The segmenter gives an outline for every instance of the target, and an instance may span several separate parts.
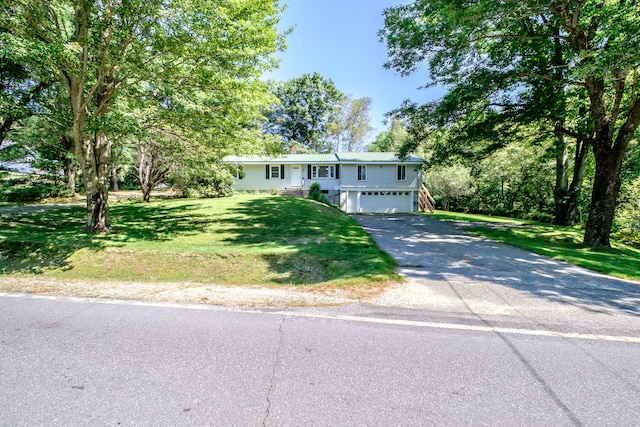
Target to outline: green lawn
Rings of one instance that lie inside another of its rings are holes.
[[[536,253],[584,267],[596,271],[622,278],[640,281],[640,250],[613,241],[611,249],[594,249],[582,244],[583,230],[578,227],[562,227],[538,222],[498,217],[447,212],[438,212],[429,216],[444,220],[470,222],[469,226],[464,229],[474,234],[505,243]]]
[[[263,195],[238,195],[220,199],[164,199],[145,204],[138,202],[119,202],[111,206],[112,234],[92,235],[83,232],[85,208],[71,207],[35,215],[0,216],[0,274],[20,277],[32,276],[94,281],[178,282],[235,285],[295,285],[318,284],[347,285],[385,282],[399,279],[393,270],[394,261],[379,249],[353,219],[334,208],[305,199]]]

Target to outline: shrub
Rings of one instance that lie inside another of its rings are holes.
[[[328,204],[328,203],[325,197],[322,193],[320,185],[316,182],[312,182],[310,186],[308,198],[312,199],[322,203]]]
[[[232,187],[234,181],[233,177],[226,168],[217,168],[215,166],[204,168],[188,168],[178,169],[166,180],[185,197],[198,197],[209,198],[230,196],[233,192]]]
[[[52,182],[46,179],[30,179],[26,176],[20,178],[0,180],[0,201],[5,202],[17,203],[36,202],[49,197],[68,197],[74,195],[65,184],[57,182]]]
[[[614,230],[613,237],[622,242],[640,249],[640,177],[635,180],[624,184],[620,195],[614,222]]]

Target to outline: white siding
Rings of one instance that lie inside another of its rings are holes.
[[[298,165],[284,164],[284,179],[266,179],[266,164],[245,164],[241,166],[245,176],[241,179],[236,179],[233,188],[240,191],[260,191],[283,190],[293,187],[297,188],[301,186],[304,179],[304,189],[308,189],[311,182],[318,182],[322,190],[337,191],[339,187],[340,180],[336,178],[324,178],[308,179],[308,165],[304,164]],[[292,182],[293,169],[297,167],[301,176],[300,181]],[[272,164],[275,166],[281,166],[277,164]]]
[[[367,164],[367,172],[366,180],[360,181],[357,179],[358,165],[354,164],[342,165],[341,183],[343,190],[347,187],[360,188],[401,189],[418,189],[420,166],[408,164],[406,166],[406,180],[402,181],[397,180],[397,164]]]
[[[348,213],[398,213],[413,212],[417,193],[421,180],[421,165],[416,163],[379,162],[365,163],[364,161],[338,164],[322,159],[301,159],[301,163],[293,163],[289,157],[284,163],[284,177],[266,179],[266,162],[242,163],[244,175],[243,179],[236,179],[234,189],[242,191],[279,191],[291,188],[300,188],[302,182],[307,190],[312,182],[317,182],[329,200],[338,204],[342,210]],[[326,178],[309,178],[309,165],[329,165],[337,167],[335,176]],[[366,180],[358,181],[358,165],[366,165]],[[405,165],[405,180],[398,180],[398,164]],[[267,164],[282,166],[276,161]]]
[[[244,177],[241,179],[236,179],[233,188],[240,191],[259,191],[282,190],[290,186],[289,173],[290,175],[289,164],[285,168],[285,177],[277,179],[266,179],[266,165],[263,164],[249,165],[244,164],[243,167]]]

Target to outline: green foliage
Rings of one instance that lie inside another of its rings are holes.
[[[69,178],[70,174],[75,174],[79,167],[76,160],[72,132],[72,119],[69,98],[64,89],[58,85],[52,84],[46,94],[42,94],[38,107],[38,113],[22,121],[22,126],[15,132],[14,141],[35,157],[31,164],[34,169],[46,172],[51,179],[58,181]],[[76,191],[70,188],[70,192]]]
[[[60,85],[66,89],[72,111],[72,138],[86,184],[89,214],[87,228],[94,231],[107,231],[110,225],[106,193],[113,143],[124,135],[144,139],[154,133],[217,148],[220,157],[240,148],[244,150],[257,140],[260,107],[267,103],[266,87],[259,79],[262,73],[276,65],[272,54],[283,47],[284,41],[276,30],[281,8],[277,0],[237,1],[227,2],[187,0],[183,1],[141,0],[122,2],[94,2],[17,0],[0,4],[0,28],[4,55],[23,59],[41,81],[50,76],[60,77]]]
[[[284,82],[274,83],[273,93],[279,101],[266,113],[267,119],[264,124],[264,130],[266,134],[280,136],[284,144],[285,152],[294,146],[300,145],[315,152],[325,152],[329,150],[326,142],[327,126],[334,111],[344,99],[345,95],[338,90],[332,80],[324,78],[316,72],[311,75],[307,74]]]
[[[404,145],[408,143],[409,135],[406,125],[401,120],[395,119],[390,124],[389,129],[379,134],[373,143],[368,147],[368,151],[375,152],[399,152]]]
[[[326,198],[323,193],[322,193],[320,184],[316,182],[312,182],[309,188],[309,191],[308,198],[323,203],[328,204]]]
[[[178,168],[168,176],[167,181],[171,185],[182,194],[183,197],[200,197],[209,198],[230,196],[233,192],[232,187],[234,182],[234,178],[226,165],[216,164],[205,164],[203,163],[197,166],[192,164],[191,167],[182,169]]]
[[[387,65],[403,74],[410,74],[426,63],[432,83],[447,87],[447,92],[441,100],[422,106],[408,102],[401,109],[416,137],[429,128],[446,127],[453,145],[442,151],[477,160],[499,148],[516,140],[521,125],[540,126],[539,141],[555,140],[556,176],[556,205],[562,209],[562,200],[569,190],[566,178],[569,168],[563,154],[570,140],[574,152],[582,152],[585,146],[592,147],[598,167],[593,179],[593,199],[585,231],[585,243],[596,246],[607,246],[615,205],[617,183],[622,159],[640,122],[640,106],[636,96],[640,58],[640,4],[636,2],[604,2],[592,0],[577,3],[567,0],[549,2],[527,1],[516,2],[432,0],[416,0],[384,10],[385,27],[380,34],[387,47],[389,58]],[[414,137],[408,149],[415,148],[423,139]],[[578,158],[573,169],[580,170]],[[575,183],[579,188],[581,179],[578,175]]]
[[[464,196],[471,194],[474,190],[472,177],[469,169],[461,165],[452,165],[454,166],[431,168],[425,173],[424,180],[431,193],[436,199],[440,198],[443,202],[443,209],[448,210],[452,202]]]
[[[336,106],[327,123],[326,138],[332,152],[350,152],[361,151],[364,147],[364,140],[372,130],[369,113],[372,100],[367,97],[355,99],[348,95]]]
[[[35,70],[28,65],[29,56],[22,52],[16,52],[4,47],[10,43],[10,35],[0,27],[0,67],[0,147],[9,139],[13,140],[16,129],[20,127],[21,121],[36,113],[37,101],[41,99],[50,82],[50,78],[39,79]]]
[[[20,203],[40,201],[47,198],[58,197],[68,197],[74,195],[64,183],[49,179],[45,176],[26,176],[19,177],[0,179],[0,202]]]
[[[522,143],[511,145],[497,151],[491,156],[478,163],[477,168],[477,191],[474,206],[471,211],[496,215],[506,215],[551,222],[553,215],[553,207],[554,163],[544,158],[545,148]]]
[[[70,280],[94,281],[179,282],[186,286],[193,284],[256,285],[377,285],[396,278],[393,260],[380,250],[354,219],[335,209],[300,198],[258,195],[237,195],[232,197],[216,199],[175,199],[154,201],[147,203],[120,202],[113,205],[114,233],[99,235],[82,233],[81,213],[85,211],[82,207],[71,207],[40,214],[0,214],[0,274],[25,277],[33,275]]]
[[[633,181],[628,182],[624,184],[621,193],[620,201],[617,207],[614,225],[614,231],[613,235],[617,240],[640,249],[640,176]]]

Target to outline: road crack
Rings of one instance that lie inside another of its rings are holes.
[[[271,394],[275,384],[275,379],[278,367],[280,363],[280,358],[283,345],[283,329],[284,323],[286,319],[286,315],[283,315],[279,326],[279,339],[277,348],[275,354],[274,362],[272,368],[271,376],[269,382],[266,395],[266,406],[261,425],[262,427],[266,427],[270,413],[271,405]]]
[[[533,366],[523,353],[521,353],[518,349],[506,335],[498,331],[494,330],[494,334],[505,344],[541,387],[558,408],[564,412],[574,426],[578,426],[583,425],[570,408],[563,402],[560,396],[556,393],[552,387]],[[450,280],[446,280],[447,283],[469,312],[485,325],[490,328],[496,328],[493,324],[472,308]]]

